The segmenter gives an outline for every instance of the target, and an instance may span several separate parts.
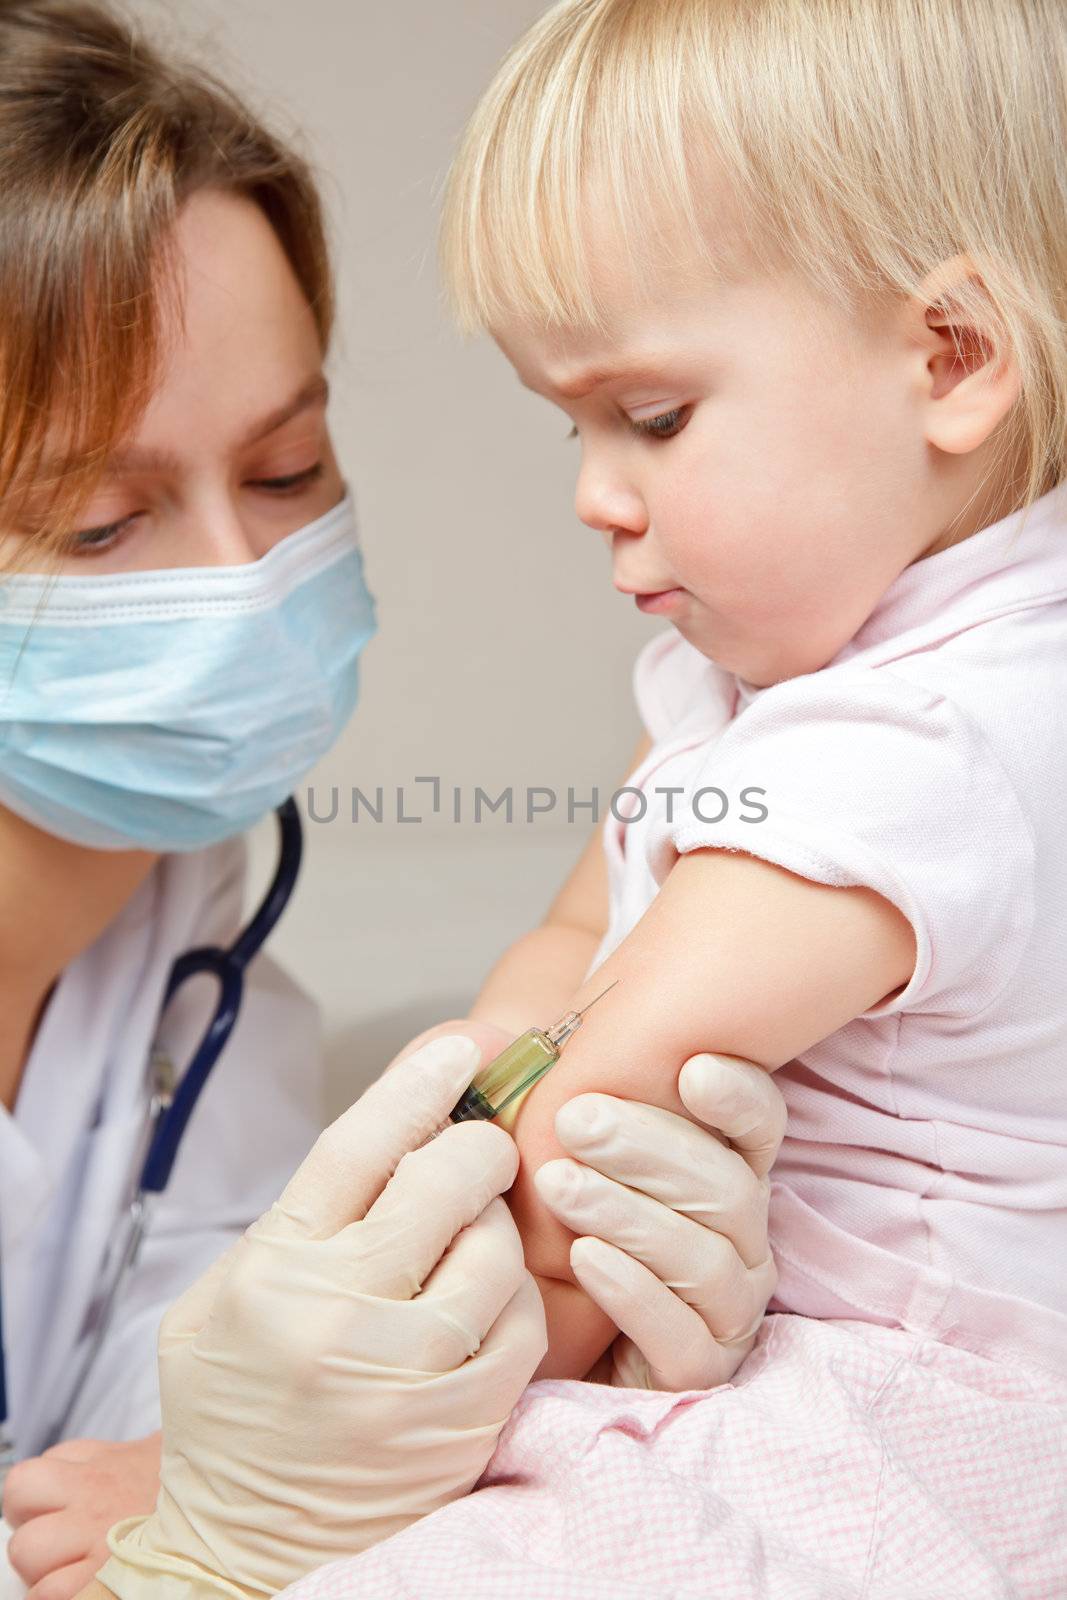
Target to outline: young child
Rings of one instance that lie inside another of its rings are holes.
[[[672,625],[639,653],[633,686],[648,734],[622,798],[558,899],[553,922],[503,957],[472,1012],[512,1033],[589,1000],[620,979],[513,1121],[523,1165],[510,1198],[549,1309],[550,1349],[539,1375],[580,1377],[614,1332],[580,1286],[617,1259],[609,1247],[570,1260],[571,1236],[543,1205],[538,1187],[571,1181],[552,1128],[557,1108],[586,1089],[682,1108],[673,1089],[680,1062],[700,1047],[749,1058],[779,1073],[791,1119],[771,1191],[771,1235],[781,1279],[770,1309],[909,1329],[1045,1375],[1067,1373],[1067,1282],[1064,1278],[1067,860],[1059,825],[1067,767],[1067,509],[1062,492],[1067,414],[1066,32],[1061,9],[1037,0],[841,0],[562,0],[514,48],[474,115],[449,181],[443,238],[446,275],[463,324],[488,328],[525,384],[565,411],[581,444],[577,513],[606,540],[617,588]]]

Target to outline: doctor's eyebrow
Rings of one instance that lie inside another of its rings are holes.
[[[306,410],[326,406],[329,398],[329,383],[321,371],[304,383],[291,399],[254,423],[238,446],[241,451],[263,440]],[[109,456],[105,470],[108,475],[117,476],[139,472],[163,472],[180,470],[181,462],[169,452],[132,448],[118,451]],[[44,464],[43,471],[47,477],[63,475],[71,463],[54,461]]]

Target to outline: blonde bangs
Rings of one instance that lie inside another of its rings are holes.
[[[613,256],[624,256],[618,266],[643,283],[670,258],[697,246],[715,271],[688,152],[690,118],[682,55],[675,42],[687,8],[666,0],[658,7],[567,0],[549,11],[508,55],[468,127],[447,181],[441,241],[444,275],[454,313],[465,331],[492,326],[505,317],[528,317],[542,324],[601,324],[602,308],[597,286],[604,276],[604,240],[589,226],[591,197],[597,193],[599,225],[607,221]],[[673,226],[649,251],[650,195]]]
[[[543,325],[604,325],[604,290],[617,266],[641,287],[663,286],[665,273],[695,261],[712,276],[787,268],[844,309],[858,314],[923,290],[924,279],[944,261],[969,253],[982,280],[965,279],[950,293],[953,309],[1019,364],[1023,393],[1003,433],[1005,452],[1026,441],[1029,501],[1053,486],[1067,468],[1067,164],[1067,25],[1060,0],[563,0],[544,15],[506,57],[465,132],[446,184],[440,255],[447,295],[463,329],[494,328],[513,316]]]

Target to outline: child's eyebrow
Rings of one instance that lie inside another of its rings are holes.
[[[633,381],[659,379],[669,364],[678,358],[672,351],[644,356],[633,361],[621,361],[615,365],[592,366],[575,370],[550,386],[554,393],[568,399],[583,399],[604,383],[623,380]],[[522,386],[538,392],[533,385],[520,378]]]

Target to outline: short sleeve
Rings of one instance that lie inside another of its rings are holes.
[[[881,670],[849,674],[805,675],[764,689],[708,748],[674,811],[673,820],[649,843],[649,866],[660,883],[675,855],[711,846],[750,853],[818,883],[870,887],[898,907],[914,928],[918,955],[911,979],[899,994],[862,1014],[874,1018],[909,1009],[973,1015],[995,999],[1012,977],[1028,940],[1034,915],[1035,850],[1031,830],[1009,777],[977,726],[955,703],[936,691]]]
[[[729,721],[736,697],[735,680],[705,657],[672,628],[667,632],[655,635],[640,650],[634,664],[632,679],[634,699],[644,727],[654,743],[700,729],[720,731]]]

